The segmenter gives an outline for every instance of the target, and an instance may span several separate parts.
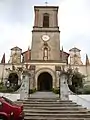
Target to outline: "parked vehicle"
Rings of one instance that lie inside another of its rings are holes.
[[[10,120],[7,113],[3,112],[0,112],[0,120]]]
[[[19,105],[13,102],[7,98],[5,97],[0,97],[0,120],[24,120],[24,114],[23,109],[23,105]]]

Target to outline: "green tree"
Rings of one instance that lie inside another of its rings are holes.
[[[82,93],[83,86],[83,82],[85,77],[86,76],[81,73],[77,71],[79,70],[74,70],[71,68],[69,68],[66,73],[66,74],[68,78],[68,84],[71,91],[75,93]],[[70,83],[71,83],[71,84],[70,85]]]

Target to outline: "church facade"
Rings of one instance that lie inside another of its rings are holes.
[[[15,73],[15,71],[18,77],[17,79],[21,80],[21,72],[19,72],[20,68],[27,69],[30,73],[30,89],[36,89],[40,91],[46,91],[50,90],[54,88],[58,88],[59,86],[59,82],[60,78],[59,75],[61,70],[65,69],[65,70],[70,67],[71,67],[74,69],[78,68],[78,71],[87,76],[85,80],[86,85],[87,84],[90,84],[90,69],[89,62],[87,65],[83,65],[82,61],[81,60],[80,50],[79,49],[75,47],[69,50],[69,53],[66,52],[62,50],[60,50],[60,32],[58,24],[58,6],[34,6],[34,10],[35,14],[34,24],[32,32],[32,36],[31,49],[28,48],[28,50],[24,52],[22,52],[22,49],[18,47],[17,46],[11,49],[11,53],[9,62],[7,63],[1,63],[0,66],[0,75],[1,81],[2,79],[4,83],[10,78],[10,74]],[[70,59],[70,63],[68,63],[69,57]]]

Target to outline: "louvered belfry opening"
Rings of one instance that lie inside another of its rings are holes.
[[[44,28],[48,28],[49,26],[49,14],[47,13],[46,12],[43,16],[43,26]]]

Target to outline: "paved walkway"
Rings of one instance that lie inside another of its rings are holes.
[[[60,96],[57,94],[52,93],[54,92],[36,92],[30,95],[31,98],[58,98]]]

